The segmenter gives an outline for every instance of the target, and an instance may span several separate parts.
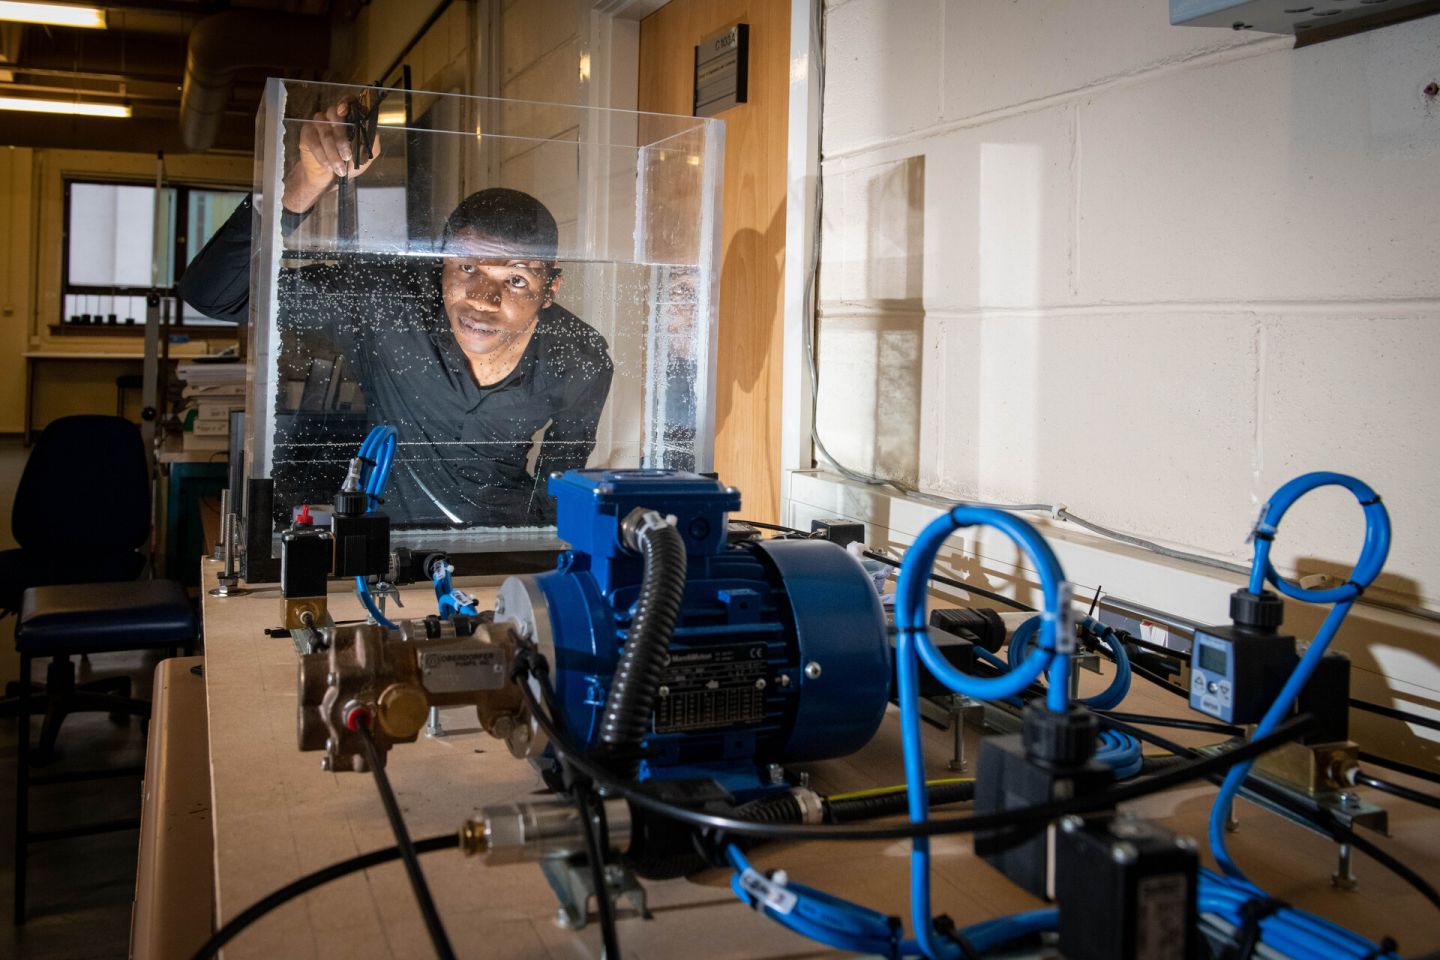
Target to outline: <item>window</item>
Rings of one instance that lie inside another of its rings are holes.
[[[64,296],[60,323],[66,327],[143,327],[146,315],[146,296],[153,286],[161,292],[162,309],[168,304],[171,324],[189,326],[218,324],[187,307],[179,298],[177,284],[186,266],[247,195],[242,191],[172,185],[161,189],[157,231],[155,186],[75,180],[66,183],[65,229],[62,284]]]

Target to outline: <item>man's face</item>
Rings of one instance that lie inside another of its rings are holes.
[[[503,243],[471,231],[463,231],[449,242],[443,266],[442,289],[445,310],[451,330],[463,352],[472,357],[491,354],[513,343],[532,328],[540,310],[551,303],[559,278],[551,275],[551,266],[543,261],[507,258]]]

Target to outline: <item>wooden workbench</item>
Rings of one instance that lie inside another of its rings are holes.
[[[223,923],[264,895],[310,871],[394,843],[370,775],[321,772],[319,753],[299,753],[296,744],[296,654],[290,640],[268,638],[263,631],[280,623],[280,590],[273,585],[233,599],[204,598],[217,923]],[[1359,890],[1344,893],[1331,888],[1335,844],[1242,802],[1230,849],[1256,882],[1294,904],[1330,917],[1374,938],[1393,934],[1408,955],[1440,947],[1440,915],[1398,879],[1358,855]],[[225,958],[412,958],[432,955],[422,921],[398,861],[337,881],[281,908],[240,935],[224,953]],[[578,933],[556,925],[557,903],[536,864],[496,867],[444,850],[421,860],[454,945],[461,957],[556,959],[600,956],[598,931],[593,923]],[[394,748],[387,767],[414,838],[451,832],[483,806],[521,800],[542,789],[538,774],[478,728],[473,712],[458,708],[442,712],[446,736]],[[724,872],[712,870],[693,879],[646,883],[653,921],[622,913],[618,934],[626,958],[798,958],[832,954],[736,902]],[[753,851],[757,868],[783,867],[795,878],[908,920],[908,843],[776,844]],[[934,841],[934,906],[961,925],[1041,905],[973,856],[969,837],[943,837]],[[893,708],[875,741],[853,758],[809,765],[812,786],[822,793],[885,785],[902,780],[898,728]],[[1438,884],[1440,833],[1421,808],[1387,798],[1393,837],[1380,842]],[[1170,792],[1136,805],[1137,811],[1166,820],[1172,828],[1203,838],[1213,787],[1202,786]],[[1184,707],[1138,679],[1126,710],[1172,713]],[[933,776],[943,776],[951,753],[948,733],[927,729],[927,761]],[[362,616],[354,594],[337,590],[330,602],[336,620]],[[408,612],[421,616],[434,606],[428,590],[419,585],[405,590]],[[471,580],[463,585],[485,601],[495,587]],[[1172,730],[1173,738],[1194,746],[1208,738]],[[204,587],[213,586],[218,564],[204,562]]]

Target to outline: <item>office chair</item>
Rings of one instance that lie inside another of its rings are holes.
[[[32,449],[16,491],[11,522],[18,549],[0,551],[0,616],[18,611],[24,591],[31,586],[133,580],[145,569],[151,524],[151,481],[149,463],[137,425],[121,418],[99,415],[61,417],[47,426]]]
[[[137,821],[128,820],[36,831],[29,824],[30,786],[132,774],[128,768],[31,776],[30,767],[49,761],[64,717],[83,709],[149,718],[150,703],[132,698],[128,676],[77,685],[72,657],[119,651],[161,649],[173,656],[179,647],[190,648],[198,632],[194,609],[182,584],[167,580],[134,580],[145,569],[150,527],[150,469],[138,427],[118,417],[76,416],[54,421],[43,433],[33,449],[17,490],[11,528],[20,548],[0,553],[0,608],[20,615],[15,634],[22,669],[15,696],[0,703],[0,713],[18,716],[17,782],[15,851],[15,924],[25,923],[26,863],[30,843],[135,827]],[[29,682],[35,658],[50,659],[44,687]],[[31,753],[30,716],[38,711],[45,715],[37,748]]]

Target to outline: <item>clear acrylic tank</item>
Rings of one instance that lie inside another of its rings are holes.
[[[258,117],[248,354],[247,459],[249,477],[274,480],[273,531],[286,524],[292,506],[331,502],[368,429],[384,423],[398,432],[385,506],[398,540],[462,551],[531,550],[554,545],[553,504],[544,488],[549,471],[573,467],[712,469],[718,248],[723,126],[716,120],[445,94],[271,79]],[[369,132],[352,121],[364,113],[371,121],[379,152],[364,173],[338,182],[302,216],[281,214],[285,174],[299,158],[307,128],[336,131],[359,150]],[[348,104],[345,121],[316,118],[341,101]],[[510,303],[517,327],[486,319]],[[489,359],[521,350],[512,370]],[[482,190],[502,203],[465,201]],[[493,340],[505,348],[494,355],[476,342]],[[549,229],[529,197],[554,216]]]

